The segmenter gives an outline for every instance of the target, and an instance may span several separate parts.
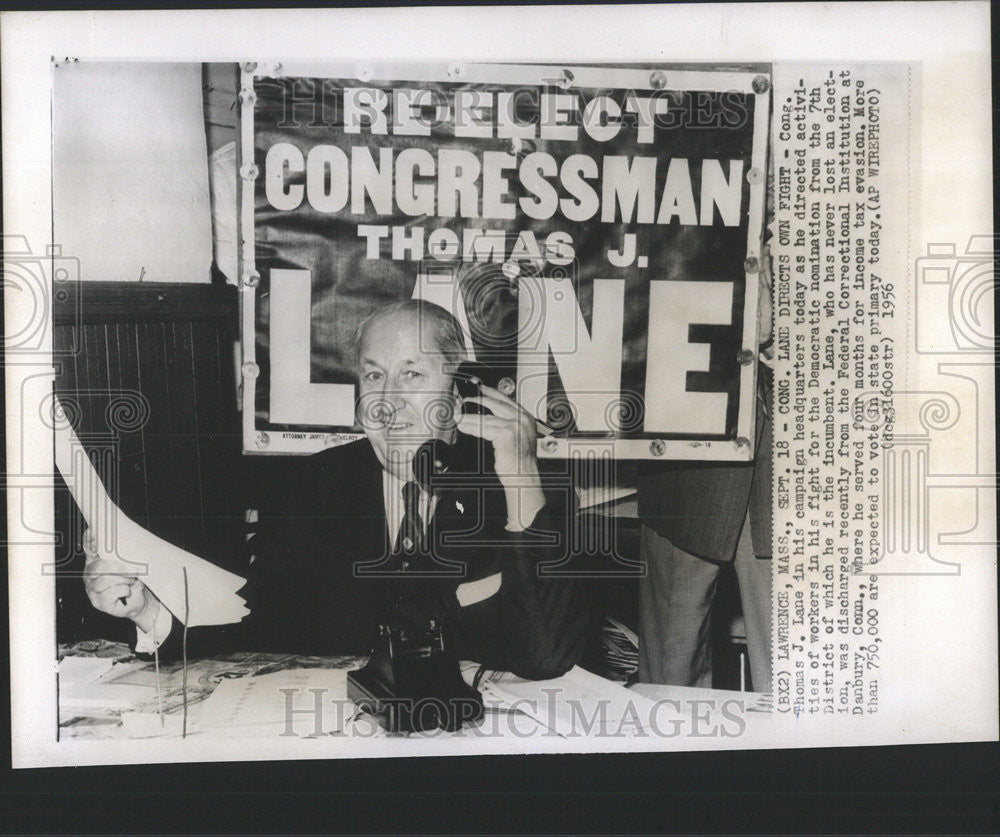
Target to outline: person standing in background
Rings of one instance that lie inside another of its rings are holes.
[[[685,686],[710,687],[712,674],[711,623],[721,566],[732,562],[737,576],[745,624],[752,685],[755,691],[771,691],[771,669],[772,441],[770,407],[773,374],[770,368],[772,320],[770,261],[766,246],[762,255],[758,333],[760,344],[755,456],[753,463],[673,462],[641,472],[637,480],[639,518],[641,522],[640,557],[648,569],[639,591],[639,681]]]

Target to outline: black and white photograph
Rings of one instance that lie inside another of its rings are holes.
[[[864,54],[861,46],[826,45],[815,55],[754,39],[693,43],[663,28],[662,49],[646,23],[693,19],[665,6],[636,6],[621,25],[633,40],[572,50],[531,37],[480,50],[455,38],[414,51],[402,30],[456,18],[458,9],[311,10],[288,16],[273,43],[233,12],[158,13],[180,33],[176,43],[142,51],[109,42],[143,15],[92,13],[100,36],[91,44],[6,16],[5,59],[38,73],[30,102],[5,67],[5,109],[33,129],[5,142],[4,264],[8,408],[12,722],[15,766],[738,749],[991,740],[997,736],[995,466],[988,44],[979,53],[925,36]],[[513,32],[509,9],[473,15],[454,30]],[[898,3],[913,32],[927,32],[940,8]],[[929,114],[947,100],[969,130],[945,134]],[[234,24],[230,41],[193,37],[208,20]],[[985,4],[966,4],[959,29],[989,18]],[[940,711],[959,694],[966,710],[942,726]],[[552,26],[562,12],[537,6],[524,12]]]

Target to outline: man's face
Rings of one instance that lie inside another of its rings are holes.
[[[427,334],[421,335],[417,314],[400,312],[377,322],[368,329],[361,344],[359,377],[360,391],[358,413],[359,420],[383,467],[402,480],[412,480],[411,465],[415,451],[422,443],[434,437],[452,443],[456,432],[454,422],[458,401],[444,355],[428,346],[432,342]]]

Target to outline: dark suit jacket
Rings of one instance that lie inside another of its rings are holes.
[[[755,462],[746,464],[673,462],[667,465],[647,465],[637,478],[638,514],[642,522],[677,547],[695,556],[717,562],[727,562],[733,559],[745,517],[749,509],[754,550],[757,557],[770,557],[772,534],[771,483],[772,475],[771,426],[762,409],[757,410],[757,440]],[[762,368],[761,375],[766,377],[771,372]]]
[[[328,655],[370,653],[380,623],[398,627],[422,627],[430,617],[443,624],[449,654],[459,659],[468,659],[537,680],[562,674],[581,658],[589,627],[587,608],[576,580],[539,577],[539,564],[558,561],[565,556],[574,497],[569,486],[546,486],[546,504],[525,533],[508,533],[505,496],[496,475],[462,478],[468,484],[441,490],[428,533],[430,547],[403,571],[398,560],[392,558],[383,499],[382,470],[367,439],[328,450],[292,464],[279,490],[278,508],[261,510],[261,531],[250,544],[254,557],[245,596],[253,614],[237,627],[192,629],[189,633],[189,655],[217,653],[234,648]],[[497,574],[502,573],[499,593],[462,608],[456,596],[458,585]],[[160,654],[177,654],[180,630],[176,624]]]

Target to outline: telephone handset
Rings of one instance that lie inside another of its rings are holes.
[[[445,487],[468,484],[469,478],[493,471],[492,450],[478,443],[476,439],[460,433],[453,445],[438,439],[425,441],[416,452],[412,465],[414,478],[428,492]],[[489,386],[509,395],[513,394],[515,387],[513,379],[501,370],[480,362],[464,361],[456,370],[452,378],[458,393],[463,399],[479,396],[482,386]],[[462,403],[462,414],[490,415],[491,411],[477,403]]]
[[[512,378],[501,370],[483,363],[471,361],[464,361],[456,370],[453,376],[454,382],[459,394],[463,399],[480,395],[482,385],[488,386],[498,390],[505,395],[512,396],[516,388],[516,384]],[[490,414],[489,410],[478,404],[463,404],[463,413],[470,414]]]

